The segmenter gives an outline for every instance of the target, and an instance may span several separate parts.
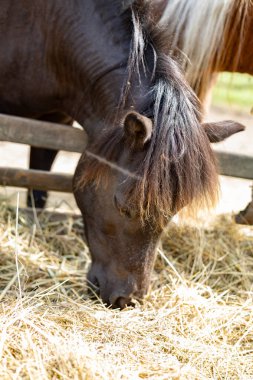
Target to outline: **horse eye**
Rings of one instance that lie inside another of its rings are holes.
[[[130,209],[127,208],[123,206],[122,207],[118,201],[116,196],[114,196],[114,204],[116,208],[119,212],[121,216],[125,216],[129,218],[133,218],[133,216],[130,210]]]

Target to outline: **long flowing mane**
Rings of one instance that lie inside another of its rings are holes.
[[[167,222],[167,218],[187,204],[197,206],[210,205],[216,201],[218,184],[215,158],[204,130],[199,123],[200,117],[198,100],[184,79],[176,63],[168,54],[168,37],[166,33],[152,23],[152,18],[149,14],[146,1],[138,0],[127,10],[131,32],[131,44],[126,82],[122,89],[121,110],[125,107],[126,100],[131,90],[128,84],[137,79],[142,69],[149,77],[151,84],[147,94],[147,106],[140,112],[153,120],[153,133],[146,149],[146,156],[133,173],[130,174],[124,182],[124,188],[129,204],[137,205],[142,218],[146,220],[153,218],[158,226],[162,226]],[[115,165],[119,160],[125,145],[123,127],[116,123],[114,127],[108,128],[94,145],[90,146],[83,160],[84,169],[78,181],[78,186],[84,186],[92,180],[97,183],[106,182],[108,170],[115,170]],[[152,71],[148,65],[148,58],[152,54]]]
[[[228,66],[226,60],[231,60],[230,65],[234,72],[240,56],[241,44],[245,30],[245,23],[249,6],[253,5],[252,0],[169,0],[160,22],[162,26],[167,28],[169,34],[173,37],[172,48],[177,55],[181,49],[181,59],[184,72],[188,81],[201,100],[203,99],[211,80],[211,75],[216,71],[220,71],[219,68]],[[235,50],[235,44],[238,44]]]

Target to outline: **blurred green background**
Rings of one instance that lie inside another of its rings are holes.
[[[233,74],[225,72],[219,75],[218,80],[214,88],[213,93],[212,104],[216,106],[232,107],[233,109],[245,111],[249,113],[253,106],[253,76],[245,74]]]

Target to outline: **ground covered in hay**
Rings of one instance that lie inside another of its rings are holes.
[[[20,211],[17,224],[15,211],[1,201],[0,207],[0,379],[7,379],[157,379],[253,379],[253,228],[236,226],[231,217],[220,217],[205,224],[172,225],[163,241],[163,246],[159,252],[150,293],[141,306],[123,311],[106,309],[99,301],[92,301],[88,298],[85,277],[89,264],[88,250],[82,240],[82,225],[80,220],[69,217],[63,222],[45,213],[37,217],[30,216]]]

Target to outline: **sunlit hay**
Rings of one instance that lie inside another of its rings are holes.
[[[88,298],[85,277],[89,264],[88,250],[82,239],[82,224],[80,220],[68,217],[63,221],[58,221],[46,214],[39,215],[35,226],[33,219],[20,211],[18,231],[18,239],[15,239],[15,212],[2,202],[0,208],[0,287],[1,291],[0,318],[0,374],[1,379],[157,379],[230,379],[253,379],[253,300],[252,295],[253,259],[253,227],[241,227],[234,224],[231,217],[224,217],[198,225],[190,223],[179,226],[172,224],[163,240],[163,246],[159,251],[153,278],[152,288],[142,305],[123,311],[106,309],[99,300],[92,301]],[[20,302],[15,261],[15,248],[17,244],[22,297]]]

